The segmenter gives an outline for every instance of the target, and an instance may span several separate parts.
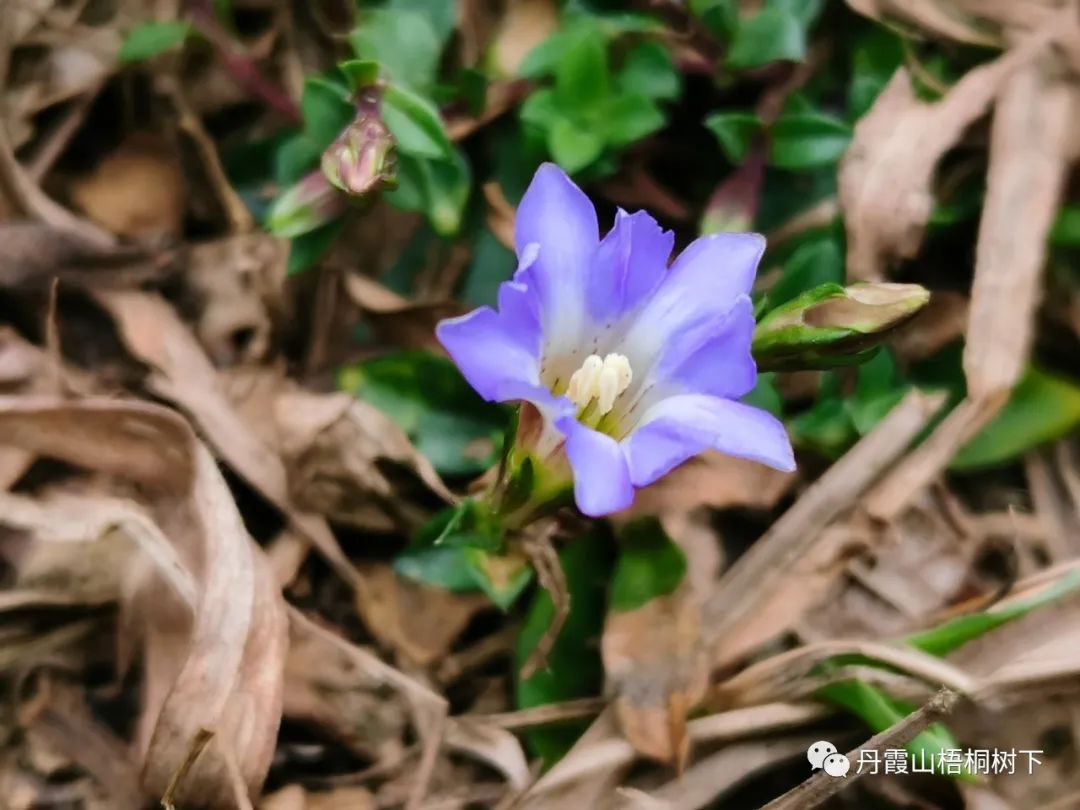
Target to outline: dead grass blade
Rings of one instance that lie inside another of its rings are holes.
[[[1002,87],[993,120],[986,197],[980,222],[964,361],[969,396],[979,401],[1013,389],[1028,360],[1047,249],[1047,236],[1057,211],[1069,164],[1069,145],[1080,104],[1076,84],[1061,77],[1057,60],[1051,55],[1026,63],[1008,76]]]

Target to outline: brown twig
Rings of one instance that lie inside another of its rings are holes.
[[[848,752],[848,760],[857,759],[860,751],[874,750],[880,753],[887,749],[902,747],[932,724],[949,715],[952,711],[958,699],[956,694],[943,688],[923,706],[895,725],[874,736],[863,745]],[[849,777],[838,778],[819,772],[795,788],[767,804],[762,810],[807,810],[823,803],[830,797],[862,776],[858,772]]]
[[[563,570],[551,540],[557,525],[553,522],[524,542],[524,549],[535,569],[540,586],[546,590],[551,597],[554,609],[551,622],[522,666],[520,676],[524,681],[541,669],[546,668],[548,658],[569,615],[570,609],[570,595]]]
[[[175,810],[174,797],[180,786],[196,762],[203,752],[213,736],[213,732],[206,729],[201,729],[191,742],[185,758],[171,776],[160,801],[161,806],[167,810]]]

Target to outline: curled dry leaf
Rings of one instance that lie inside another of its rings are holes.
[[[279,395],[273,405],[283,454],[287,463],[290,488],[300,508],[326,515],[335,521],[373,531],[417,529],[431,514],[431,508],[455,501],[428,460],[417,452],[401,429],[379,410],[346,394],[318,395],[297,390]]]
[[[188,253],[185,280],[191,298],[190,307],[195,313],[196,335],[213,361],[218,365],[265,359],[271,348],[274,329],[285,311],[284,283],[288,244],[264,232],[234,236],[195,245]]]
[[[225,397],[219,376],[194,337],[170,306],[161,297],[141,292],[114,291],[98,294],[97,299],[115,319],[121,335],[131,352],[154,370],[148,382],[152,390],[189,412],[209,442],[230,466],[287,516],[293,527],[322,553],[338,574],[348,583],[357,584],[356,571],[343,553],[325,521],[321,517],[300,511],[293,502],[288,489],[286,470],[280,456],[261,439],[259,435]]]
[[[707,688],[710,665],[701,627],[703,604],[714,583],[720,559],[718,540],[711,530],[684,517],[666,520],[664,527],[687,558],[686,574],[672,593],[657,596],[633,610],[608,610],[600,646],[609,691],[614,694],[613,706],[621,731],[639,754],[674,766],[681,771],[688,760],[687,714],[701,702]]]
[[[266,563],[249,538],[216,463],[178,414],[159,406],[104,400],[65,402],[51,399],[0,398],[0,431],[7,441],[36,453],[135,481],[143,487],[153,521],[171,542],[183,567],[195,582],[194,595],[161,584],[178,582],[175,572],[157,558],[142,578],[128,622],[143,622],[145,665],[143,702],[138,731],[138,747],[143,763],[142,784],[149,796],[160,796],[201,729],[213,730],[215,742],[196,763],[177,794],[183,802],[230,807],[233,788],[225,758],[232,757],[248,792],[256,793],[269,767],[281,714],[283,672],[287,641],[284,605]]]
[[[132,134],[88,175],[73,182],[71,193],[76,204],[89,218],[116,235],[151,241],[176,237],[180,234],[185,208],[185,183],[175,150],[159,136],[142,132]]]
[[[532,50],[554,32],[558,25],[558,6],[554,0],[520,0],[508,6],[491,46],[491,57],[495,66],[503,76],[516,76],[521,63]]]
[[[908,70],[899,68],[867,114],[856,125],[853,140],[842,161],[838,178],[839,196],[848,237],[847,268],[851,277],[861,280],[881,280],[889,263],[896,259],[913,257],[921,245],[923,231],[934,202],[931,185],[936,165],[945,152],[955,144],[970,124],[983,115],[1008,76],[1042,52],[1054,33],[1051,26],[1030,37],[994,61],[969,71],[937,103],[929,104],[917,100]]]

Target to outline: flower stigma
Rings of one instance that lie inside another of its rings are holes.
[[[598,354],[592,354],[587,357],[580,368],[573,373],[570,379],[566,395],[582,412],[582,416],[601,417],[611,412],[619,395],[626,391],[633,379],[633,372],[628,358],[624,355],[616,353],[609,353],[602,359]]]

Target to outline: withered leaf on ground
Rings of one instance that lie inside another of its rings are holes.
[[[287,640],[284,604],[263,557],[246,533],[230,493],[212,457],[177,414],[160,406],[100,399],[72,402],[35,398],[0,398],[0,436],[25,449],[138,482],[145,489],[148,509],[198,587],[193,606],[184,601],[192,596],[164,587],[159,566],[145,568],[132,600],[128,622],[140,624],[144,643],[143,701],[137,742],[143,764],[142,783],[149,796],[161,796],[201,728],[214,731],[215,739],[209,754],[198,759],[178,794],[190,802],[229,807],[233,790],[227,760],[234,760],[247,790],[256,794],[269,767],[281,714],[283,674]]]

